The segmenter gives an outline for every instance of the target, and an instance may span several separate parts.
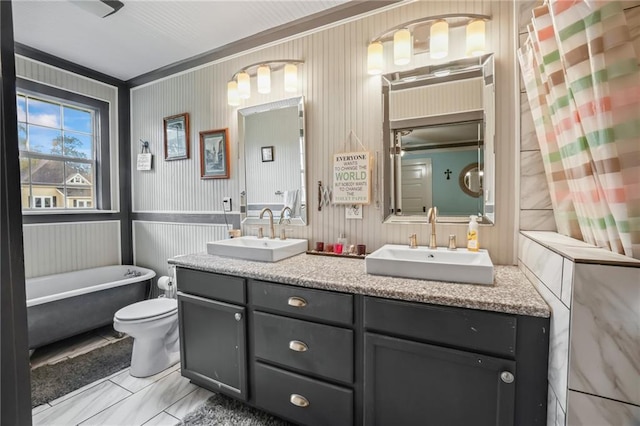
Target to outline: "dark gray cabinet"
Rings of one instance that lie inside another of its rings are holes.
[[[365,333],[365,425],[476,425],[506,426],[514,424],[515,381],[515,362],[508,360],[370,333]]]
[[[544,425],[546,421],[547,364],[549,319],[341,293],[178,268],[179,311],[182,361],[182,374],[205,388],[233,396],[249,404],[301,425],[499,425]]]
[[[248,400],[246,334],[246,307],[182,292],[193,287],[192,271],[178,271],[178,303],[181,355],[181,371],[183,376],[206,388],[244,400]],[[206,274],[210,287],[216,286],[216,274]],[[240,284],[244,285],[243,279]]]

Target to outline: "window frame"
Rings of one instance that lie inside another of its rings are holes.
[[[95,206],[91,209],[97,212],[110,211],[112,204],[111,200],[110,167],[110,116],[109,103],[101,100],[29,80],[17,78],[16,83],[16,102],[19,95],[28,95],[44,100],[82,108],[95,110],[95,134],[94,149],[95,155],[94,172],[95,180],[94,184],[95,200]],[[47,209],[30,207],[22,210],[23,214],[27,214],[36,212],[40,214],[44,211],[49,214],[64,214],[79,211],[87,212],[87,208],[68,208],[65,203],[64,207]],[[30,153],[29,157],[38,158],[38,153]]]

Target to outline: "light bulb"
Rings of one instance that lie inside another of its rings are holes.
[[[396,31],[394,35],[394,65],[405,65],[409,63],[411,59],[411,34],[408,29],[401,29]]]
[[[485,21],[480,19],[475,19],[470,21],[466,29],[466,52],[467,56],[482,56],[485,52]]]
[[[380,41],[376,41],[369,44],[368,48],[367,63],[367,70],[368,74],[373,75],[381,74],[383,70],[383,46]]]
[[[241,71],[237,76],[237,86],[239,98],[246,99],[250,98],[251,89],[250,86],[250,75],[245,71]]]
[[[298,77],[297,72],[297,68],[296,64],[286,64],[284,68],[284,88],[286,92],[296,92],[298,88],[298,83],[297,79]]]
[[[443,20],[438,20],[432,24],[430,31],[430,57],[433,59],[438,59],[446,57],[448,54],[448,40],[449,36],[448,31],[448,23]]]
[[[239,106],[240,104],[240,99],[238,93],[238,86],[236,81],[232,80],[228,82],[227,89],[228,101],[228,105],[233,106]]]
[[[270,93],[271,89],[271,71],[269,65],[260,65],[257,70],[257,88],[258,92],[262,94],[266,94]]]

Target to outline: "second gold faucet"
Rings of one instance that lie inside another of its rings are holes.
[[[427,215],[428,222],[431,223],[431,231],[429,249],[436,249],[437,247],[436,231],[437,213],[437,207],[433,206],[433,207],[429,208]]]

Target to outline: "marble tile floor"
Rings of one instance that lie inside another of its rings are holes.
[[[213,393],[192,384],[180,375],[179,363],[166,370],[148,378],[135,378],[129,375],[128,368],[92,383],[48,403],[34,408],[32,412],[33,425],[107,425],[111,426],[158,425],[178,425],[185,416],[205,402]],[[32,360],[32,367],[59,362],[64,359],[85,353],[118,338],[108,327],[52,345],[34,353]]]

